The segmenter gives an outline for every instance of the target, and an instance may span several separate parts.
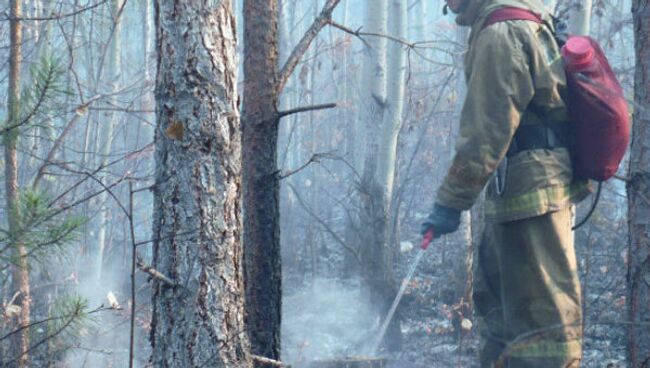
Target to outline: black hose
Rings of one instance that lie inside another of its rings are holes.
[[[589,211],[585,218],[578,224],[571,229],[574,231],[578,229],[587,223],[587,222],[591,217],[595,211],[601,195],[602,187],[603,183],[599,181],[595,200],[594,200],[590,210]]]

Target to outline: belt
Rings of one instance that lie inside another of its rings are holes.
[[[507,157],[509,158],[523,151],[538,149],[552,149],[564,147],[568,147],[567,141],[569,136],[569,123],[554,123],[552,127],[548,125],[544,124],[520,125],[513,138],[507,153]]]

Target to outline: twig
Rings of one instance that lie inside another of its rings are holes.
[[[4,21],[8,20],[29,21],[43,21],[56,20],[64,18],[72,17],[78,15],[83,12],[96,8],[106,3],[109,0],[103,0],[97,3],[77,10],[69,13],[61,14],[54,15],[46,17],[12,17],[5,13],[4,17],[0,20]]]
[[[276,92],[281,92],[298,64],[318,34],[327,24],[331,22],[332,13],[341,0],[327,0],[320,13],[316,18],[293,50],[279,73],[276,88]]]
[[[630,182],[631,180],[631,178],[624,176],[618,175],[614,175],[613,178],[614,178],[621,181],[626,182]]]
[[[132,250],[131,265],[131,302],[130,325],[129,361],[129,368],[133,368],[134,358],[135,321],[136,301],[136,285],[135,281],[136,265],[136,252],[137,248],[135,240],[134,215],[134,197],[133,182],[129,180],[129,206],[128,217]]]
[[[362,36],[367,36],[385,38],[392,41],[399,43],[411,49],[418,47],[419,42],[410,42],[406,40],[396,37],[385,34],[370,32],[362,32],[361,28],[354,30],[346,26],[329,19],[328,24],[344,32],[355,36],[361,39],[365,43],[366,43]]]
[[[17,333],[24,330],[46,323],[60,320],[68,318],[72,318],[78,316],[82,311],[76,310],[70,314],[58,316],[45,318],[45,319],[30,323],[30,324],[21,326],[17,329],[10,332],[1,337],[0,336],[0,341],[5,340]],[[86,313],[89,315],[105,311],[118,309],[111,307],[105,307],[101,304],[100,306]]]
[[[360,262],[360,257],[358,252],[347,244],[346,243],[328,224],[314,213],[304,202],[300,196],[295,188],[290,184],[287,185],[291,188],[299,203],[307,213],[319,223],[343,248],[347,250]]]
[[[53,162],[55,154],[59,150],[68,134],[81,118],[85,109],[93,103],[101,98],[101,95],[96,95],[84,103],[80,104],[74,109],[75,115],[68,123],[62,132],[52,146],[47,155],[43,165],[40,167],[32,185],[32,189],[36,189],[46,173],[45,170]]]
[[[251,358],[254,360],[262,363],[271,365],[279,367],[287,367],[289,366],[279,361],[268,358],[256,355],[251,355]]]
[[[137,267],[143,272],[147,273],[152,277],[159,280],[172,287],[176,286],[178,285],[169,278],[154,268],[148,265],[138,256],[137,259]]]
[[[328,104],[323,104],[307,106],[303,107],[296,108],[284,111],[278,112],[278,115],[280,118],[288,116],[293,114],[312,111],[328,109],[334,108],[338,107],[336,103],[326,103]]]
[[[190,231],[178,233],[172,234],[174,235],[158,238],[154,238],[147,240],[145,240],[135,243],[136,247],[138,247],[156,242],[156,241],[160,241],[169,239],[173,237],[177,238],[181,236],[189,236],[197,233],[196,232],[195,230],[191,230],[193,231]]]
[[[326,153],[316,153],[312,155],[312,156],[309,160],[302,165],[296,169],[292,170],[290,170],[280,175],[279,180],[282,180],[294,175],[308,167],[311,164],[320,162],[320,159],[326,155]]]

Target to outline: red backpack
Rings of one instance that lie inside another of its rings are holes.
[[[572,124],[571,150],[575,173],[578,177],[602,181],[609,179],[615,174],[623,158],[630,140],[630,127],[628,107],[621,87],[604,53],[596,41],[588,37],[571,36],[562,47],[562,55],[565,65],[568,89],[567,105]],[[528,10],[511,7],[497,9],[488,18],[483,27],[488,27],[499,22],[511,20],[526,20],[541,24],[545,24],[540,15]]]

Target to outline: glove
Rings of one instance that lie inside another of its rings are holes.
[[[443,235],[455,232],[459,228],[461,211],[456,209],[437,204],[435,204],[432,212],[422,224],[421,227],[421,233],[424,237],[428,230],[433,229],[435,238],[438,238]]]

